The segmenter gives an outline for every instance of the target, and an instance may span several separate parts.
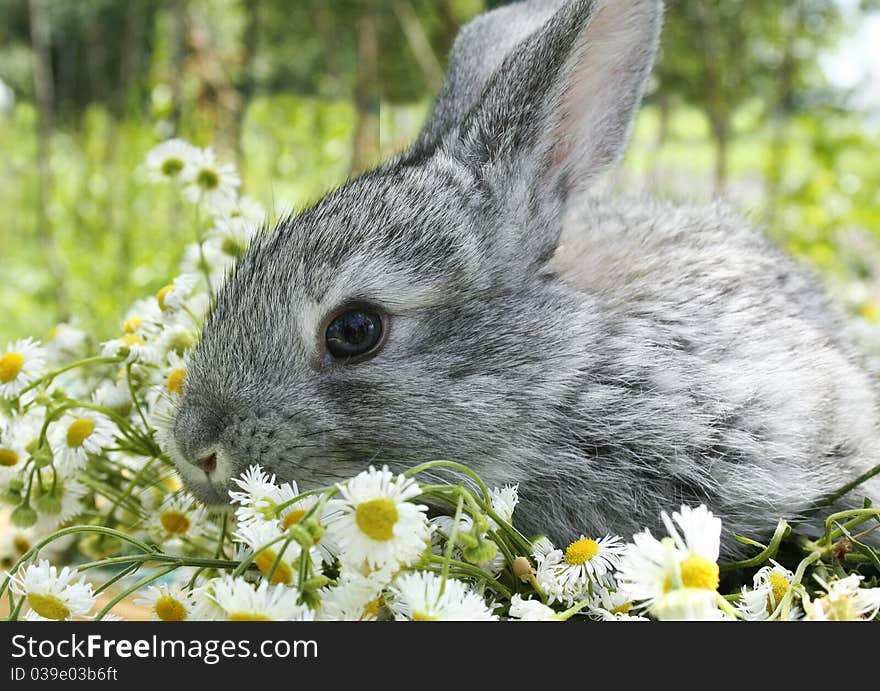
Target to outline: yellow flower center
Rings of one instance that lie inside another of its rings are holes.
[[[71,613],[68,607],[58,598],[54,596],[35,593],[30,593],[27,597],[28,605],[39,615],[48,619],[57,620],[64,620],[70,617]]]
[[[306,513],[306,510],[293,510],[285,516],[282,522],[282,528],[285,530],[293,525],[298,524]]]
[[[140,346],[144,345],[143,339],[136,335],[128,333],[124,335],[121,340],[126,346],[130,348],[134,346]]]
[[[215,189],[219,186],[220,180],[218,173],[214,170],[208,168],[204,168],[199,170],[197,177],[197,184],[202,188],[206,190],[211,190]]]
[[[365,605],[361,619],[362,620],[370,618],[374,618],[378,617],[380,606],[380,601],[378,598],[372,601],[371,601]]]
[[[398,520],[399,515],[395,502],[387,498],[379,498],[362,503],[357,506],[355,516],[356,522],[361,531],[373,540],[386,541],[393,538],[393,529]]]
[[[167,310],[168,307],[166,301],[169,295],[174,291],[175,287],[173,284],[168,284],[159,290],[156,296],[158,304],[160,308],[163,312]]]
[[[263,575],[268,576],[278,556],[276,552],[266,549],[255,556],[254,561]],[[273,584],[290,584],[292,581],[292,571],[289,565],[282,561],[278,564],[270,581]]]
[[[57,338],[63,328],[59,325],[52,328],[48,331],[46,339],[48,343],[49,342],[53,341]]]
[[[168,393],[179,395],[183,393],[183,387],[186,376],[186,369],[182,368],[178,368],[173,370],[168,377],[166,386]]]
[[[18,376],[22,369],[25,361],[24,357],[21,353],[15,352],[8,352],[0,356],[0,383],[7,383],[12,381]]]
[[[184,169],[184,163],[180,158],[172,157],[163,161],[161,167],[161,173],[165,176],[171,178],[175,177]]]
[[[161,481],[161,484],[168,492],[173,493],[177,492],[182,489],[182,484],[178,476],[174,475],[171,475]]]
[[[412,616],[412,621],[437,621],[437,618],[426,613],[418,612],[414,612]]]
[[[19,463],[20,459],[19,454],[11,449],[0,449],[0,466],[7,467],[14,467]]]
[[[566,550],[564,558],[565,562],[571,565],[581,565],[588,561],[592,560],[602,550],[597,541],[587,538],[582,538],[570,544]]]
[[[776,572],[771,572],[769,579],[769,583],[771,587],[771,593],[767,599],[767,609],[768,613],[772,613],[785,595],[789,591],[790,584],[786,577]]]
[[[687,588],[693,588],[711,590],[717,590],[719,583],[719,568],[717,564],[697,555],[693,555],[681,562],[681,573],[683,586]]]
[[[95,422],[88,418],[81,418],[74,421],[68,428],[66,440],[69,447],[74,448],[78,448],[82,446],[86,439],[88,439],[94,431],[95,427]]]
[[[25,553],[31,549],[31,544],[29,540],[24,537],[20,535],[16,535],[13,539],[12,543],[17,552],[21,554]]]
[[[187,611],[184,605],[178,600],[168,595],[163,595],[156,600],[154,610],[158,618],[163,621],[184,621],[187,617]]]
[[[189,518],[186,513],[178,510],[171,510],[163,512],[160,516],[160,522],[163,528],[169,533],[173,535],[183,535],[190,529],[191,523]]]
[[[134,334],[139,329],[142,324],[142,318],[139,316],[135,316],[126,320],[123,324],[123,329],[126,333],[130,334]]]
[[[229,621],[272,621],[268,616],[262,614],[245,612],[238,612],[234,613],[229,613]]]
[[[628,601],[611,609],[610,612],[613,614],[626,614],[632,609],[633,605],[633,601]]]

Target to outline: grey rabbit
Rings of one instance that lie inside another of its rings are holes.
[[[658,527],[660,511],[704,503],[724,520],[725,530],[761,539],[781,516],[795,521],[824,496],[878,463],[877,402],[872,379],[847,338],[843,316],[826,300],[814,279],[724,205],[682,206],[639,198],[607,198],[594,193],[598,176],[621,158],[655,58],[664,7],[659,0],[531,0],[485,13],[463,28],[452,52],[447,81],[419,138],[403,155],[349,182],[256,240],[218,295],[194,354],[170,435],[173,455],[187,487],[208,504],[224,504],[231,479],[256,461],[276,475],[309,486],[327,485],[352,476],[372,463],[402,470],[425,460],[452,459],[467,464],[493,485],[520,483],[517,525],[527,534],[545,533],[557,541]],[[880,493],[877,477],[854,492],[849,505]],[[742,548],[727,538],[723,553],[733,558]]]

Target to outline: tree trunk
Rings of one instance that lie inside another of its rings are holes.
[[[349,172],[353,175],[363,172],[378,159],[380,141],[379,122],[380,95],[378,69],[378,25],[377,14],[372,3],[369,3],[357,23],[357,40],[358,62],[354,99],[356,111],[356,120],[352,158]]]
[[[51,54],[51,32],[45,0],[29,0],[29,17],[32,52],[34,88],[38,115],[38,150],[36,204],[37,208],[37,236],[43,248],[48,270],[53,282],[53,296],[58,320],[67,321],[70,317],[70,309],[66,271],[47,210],[48,200],[52,185],[50,162],[54,107],[54,96]]]

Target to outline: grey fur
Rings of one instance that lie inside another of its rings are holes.
[[[589,183],[621,155],[653,61],[663,8],[657,0],[535,0],[482,16],[463,30],[453,52],[450,77],[425,131],[410,151],[381,168],[352,181],[256,241],[218,297],[193,358],[174,426],[173,454],[192,492],[212,503],[223,502],[230,478],[255,461],[283,478],[320,486],[351,476],[371,463],[401,468],[441,457],[469,464],[491,484],[520,483],[519,525],[527,532],[547,531],[556,540],[613,532],[628,536],[644,526],[657,526],[659,510],[704,502],[724,519],[726,529],[760,538],[780,517],[797,518],[821,497],[877,463],[877,401],[872,383],[843,333],[842,317],[825,300],[815,281],[724,206],[682,207],[641,199],[603,198],[584,193]],[[358,300],[378,305],[392,315],[388,343],[374,359],[353,365],[333,364],[321,350],[326,319],[341,306]],[[219,462],[211,481],[192,464],[214,451]],[[865,489],[880,498],[876,482]]]

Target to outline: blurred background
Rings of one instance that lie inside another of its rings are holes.
[[[154,292],[173,276],[192,224],[168,189],[147,184],[139,170],[147,150],[173,135],[216,149],[221,158],[239,165],[244,192],[270,208],[303,206],[352,175],[404,147],[415,136],[443,79],[446,56],[460,25],[485,9],[505,3],[489,0],[0,0],[0,344],[29,334],[42,338],[55,323],[72,317],[101,340],[117,333],[121,314],[134,299]],[[668,0],[662,52],[630,152],[614,183],[677,199],[704,200],[724,194],[778,242],[818,271],[851,313],[862,334],[874,334],[880,314],[880,0]]]

